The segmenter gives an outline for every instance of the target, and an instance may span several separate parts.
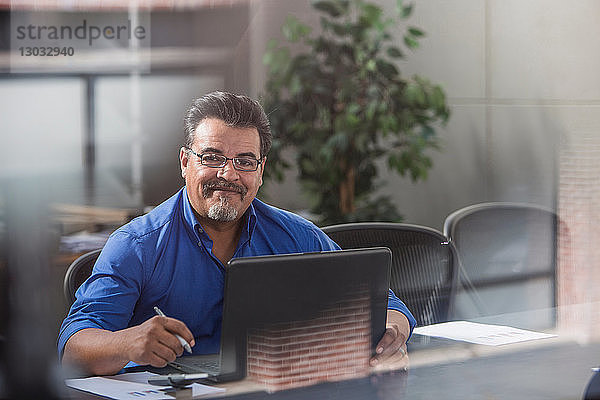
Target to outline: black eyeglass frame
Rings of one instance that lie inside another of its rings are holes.
[[[234,157],[230,158],[218,153],[204,153],[200,154],[188,147],[185,147],[188,151],[199,157],[201,164],[202,165],[209,168],[221,168],[225,166],[230,159],[235,170],[243,172],[253,172],[257,171],[259,167],[263,162],[262,157],[259,159],[247,156],[241,157]],[[242,169],[236,164],[236,160],[240,159],[257,161],[256,168],[252,169]],[[203,158],[208,155],[217,156],[225,160],[219,165],[208,165],[204,164]]]

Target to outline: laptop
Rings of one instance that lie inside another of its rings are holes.
[[[309,321],[329,309],[345,304],[358,297],[368,299],[367,310],[370,314],[371,334],[371,355],[375,352],[375,347],[385,331],[391,262],[391,251],[384,247],[360,249],[237,258],[230,261],[226,269],[226,276],[220,350],[218,354],[183,356],[168,365],[185,374],[207,373],[210,381],[220,382],[243,379],[246,375],[246,359],[249,334],[258,330],[298,321]]]

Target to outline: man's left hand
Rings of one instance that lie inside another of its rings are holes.
[[[387,315],[386,330],[382,338],[377,345],[376,350],[376,355],[371,358],[370,365],[379,369],[395,369],[406,368],[408,365],[408,359],[406,341],[410,332],[410,326],[408,320],[405,315],[400,312],[393,310],[388,310]]]

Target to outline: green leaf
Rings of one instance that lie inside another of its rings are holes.
[[[290,80],[289,85],[290,95],[294,96],[298,95],[301,91],[303,86],[301,80],[298,75],[293,75]]]
[[[388,79],[392,80],[396,78],[397,77],[399,73],[395,65],[394,65],[381,59],[376,62],[377,66],[377,70],[384,76]]]
[[[332,1],[323,0],[319,1],[314,1],[312,4],[314,8],[329,15],[334,18],[338,17],[345,13],[345,8],[343,2],[337,1]]]
[[[305,37],[310,34],[312,28],[300,22],[296,17],[289,15],[286,19],[285,23],[282,27],[282,32],[284,36],[288,41],[293,43],[298,42],[301,38]]]
[[[373,4],[365,3],[362,8],[363,14],[361,17],[369,24],[367,25],[373,26],[380,22],[380,18],[383,12],[381,8]]]
[[[431,102],[434,108],[439,111],[444,110],[446,106],[445,101],[445,95],[443,91],[439,86],[435,86],[433,89],[431,96]]]
[[[404,42],[409,48],[414,49],[418,48],[419,44],[413,37],[407,35],[405,36],[404,37]]]
[[[354,102],[348,104],[346,108],[348,114],[357,114],[360,112],[361,108],[362,107],[358,104]]]
[[[366,110],[366,117],[369,121],[370,120],[374,119],[375,116],[378,108],[378,102],[375,100],[371,100],[368,104]]]
[[[412,14],[413,10],[413,4],[408,4],[410,5],[404,6],[402,8],[401,13],[401,17],[403,18],[407,18]]]
[[[425,94],[420,85],[413,83],[406,86],[405,95],[407,99],[411,105],[419,107],[425,103]]]
[[[410,27],[409,26],[408,31],[412,36],[417,37],[421,37],[425,36],[425,32],[420,29],[415,27]]]
[[[273,83],[278,80],[282,79],[285,73],[289,66],[290,56],[288,48],[277,48],[266,53],[263,58],[263,61],[268,68],[269,73],[273,80],[272,84]]]
[[[422,131],[421,134],[424,138],[428,140],[432,139],[435,135],[435,133],[434,129],[430,126],[429,125],[425,125],[422,127]]]
[[[277,48],[279,44],[277,40],[275,39],[270,39],[267,43],[267,50],[270,51],[274,50]]]
[[[361,121],[357,114],[350,113],[346,113],[344,123],[348,130],[351,131],[356,131]]]
[[[396,8],[398,13],[400,14],[404,6],[403,3],[405,2],[402,0],[396,0]]]
[[[275,56],[274,54],[277,50],[278,45],[278,41],[275,39],[270,39],[267,44],[267,50],[263,56],[262,60],[263,64],[264,65],[269,66],[273,63]]]
[[[273,55],[271,52],[267,52],[263,55],[262,59],[263,65],[265,65],[267,66],[271,64],[273,60]]]
[[[365,69],[370,72],[374,72],[376,69],[376,64],[375,60],[371,59],[369,60],[368,60],[365,66]]]
[[[404,56],[404,55],[400,49],[394,46],[395,47],[389,47],[386,52],[387,52],[387,55],[392,58],[403,58]]]
[[[348,137],[347,135],[342,132],[339,132],[330,137],[326,144],[326,146],[331,148],[337,151],[338,152],[345,152],[347,149],[349,144]]]
[[[333,32],[337,34],[339,36],[345,36],[345,35],[350,33],[350,30],[348,25],[346,24],[332,24]]]

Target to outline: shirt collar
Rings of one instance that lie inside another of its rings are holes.
[[[250,240],[255,229],[257,222],[257,218],[254,206],[254,203],[258,200],[255,198],[251,203],[246,212],[246,227],[245,232],[247,232],[248,236],[248,240]]]
[[[198,222],[188,197],[186,185],[183,189],[183,212],[185,221],[197,235],[204,233],[204,231],[200,223]],[[256,214],[254,206],[255,198],[246,211],[244,218],[246,222],[242,234],[242,238],[250,240],[256,226]]]
[[[183,210],[184,218],[188,226],[192,228],[192,231],[198,234],[203,232],[202,227],[197,220],[187,194],[187,187],[184,185],[182,197]]]

